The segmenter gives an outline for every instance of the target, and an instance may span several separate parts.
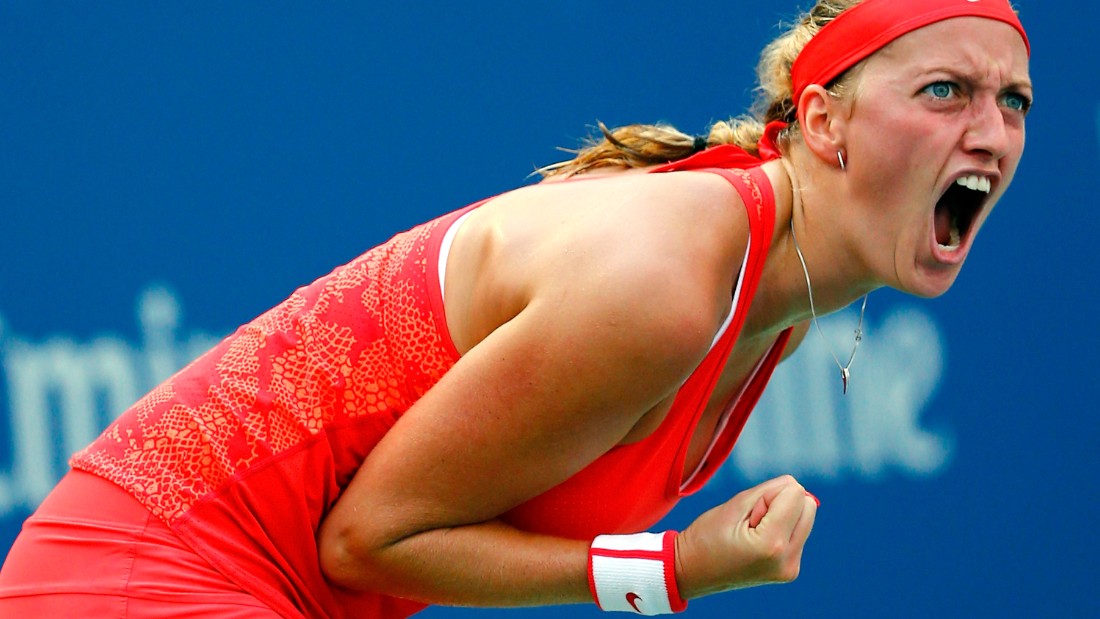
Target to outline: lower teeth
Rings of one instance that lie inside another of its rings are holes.
[[[940,244],[940,247],[947,249],[957,249],[961,243],[961,234],[958,228],[958,222],[957,217],[953,216],[951,222],[949,237],[949,244],[947,245]]]

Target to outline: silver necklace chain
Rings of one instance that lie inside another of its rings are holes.
[[[850,356],[846,365],[842,365],[825,336],[819,324],[814,305],[811,281],[805,260],[796,238],[792,218],[790,227],[791,236],[805,276],[812,318],[815,327],[841,372],[843,391],[845,395],[850,377],[850,368],[863,335],[862,327],[867,301],[867,295],[864,295],[859,317],[859,321],[854,333],[854,344]]]

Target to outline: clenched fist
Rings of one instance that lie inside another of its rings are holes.
[[[677,537],[676,574],[681,595],[688,599],[727,590],[769,583],[791,582],[798,576],[803,549],[813,526],[818,503],[792,476],[782,476],[741,492],[725,503],[704,513]]]

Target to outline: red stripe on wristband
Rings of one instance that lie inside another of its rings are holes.
[[[629,535],[606,535],[597,537],[590,546],[587,569],[588,584],[594,601],[601,610],[622,611],[651,615],[683,611],[688,604],[680,595],[676,581],[675,556],[676,531],[667,531],[662,534],[644,533]]]
[[[634,550],[620,550],[600,548],[593,548],[591,552],[599,556],[617,558],[641,558],[665,561],[666,550],[662,547],[660,551]]]
[[[595,603],[600,610],[604,610],[600,604],[596,586],[593,561],[594,554],[592,549],[590,548],[587,561],[587,577],[590,593]]]
[[[665,532],[663,542],[663,549],[665,568],[665,575],[666,587],[668,594],[670,607],[675,614],[684,611],[687,606],[687,602],[682,597],[678,589],[678,584],[676,578],[675,544],[677,532],[669,530]]]

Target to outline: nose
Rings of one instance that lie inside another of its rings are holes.
[[[1007,155],[1011,148],[1011,139],[1004,115],[997,102],[995,97],[982,97],[972,100],[970,108],[971,114],[970,122],[964,137],[963,146],[969,152],[977,153],[991,158],[995,161],[999,160]]]

